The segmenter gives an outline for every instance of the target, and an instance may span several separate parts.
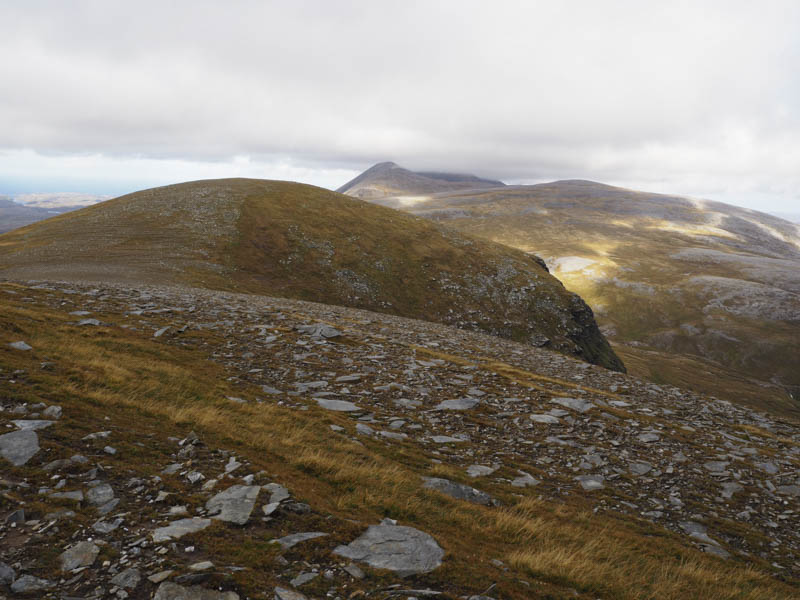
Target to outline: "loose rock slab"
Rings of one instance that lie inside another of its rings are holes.
[[[423,487],[441,492],[456,499],[463,500],[477,504],[487,506],[493,503],[492,497],[488,494],[467,485],[461,484],[442,478],[437,478],[425,477]]]
[[[401,576],[431,572],[440,566],[445,552],[429,534],[410,527],[383,523],[370,526],[364,534],[348,545],[338,546],[333,552],[338,556],[365,563],[372,567],[394,571]]]
[[[61,570],[67,572],[71,571],[80,567],[87,567],[92,565],[96,559],[100,551],[99,547],[93,543],[88,541],[84,541],[76,544],[61,554],[59,558],[61,565]]]
[[[158,528],[153,532],[153,541],[157,543],[179,538],[189,534],[204,530],[211,524],[211,519],[194,517],[175,521],[164,527]]]
[[[283,549],[287,549],[291,548],[299,543],[313,539],[327,536],[328,534],[321,532],[304,532],[302,533],[291,534],[275,540],[276,543],[280,544]]]
[[[261,486],[234,485],[217,494],[207,501],[206,508],[214,519],[241,525],[247,524],[257,499]]]
[[[595,407],[593,403],[575,398],[567,397],[558,397],[553,399],[550,401],[580,413],[584,413]]]
[[[21,466],[26,464],[39,450],[38,435],[32,430],[28,429],[11,432],[0,436],[0,455],[14,466]]]
[[[164,582],[159,587],[152,600],[240,600],[240,596],[234,592],[220,592],[205,589],[199,586],[185,587],[179,585],[171,582]]]
[[[363,410],[353,402],[337,400],[320,398],[316,400],[320,407],[329,410],[343,412],[353,412]]]
[[[13,420],[12,423],[21,430],[28,430],[35,431],[46,428],[54,424],[56,422],[52,420]]]
[[[439,403],[435,408],[435,410],[468,410],[473,408],[481,402],[474,398],[465,398],[446,400]]]

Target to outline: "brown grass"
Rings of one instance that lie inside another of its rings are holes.
[[[177,347],[118,328],[77,329],[67,323],[64,315],[31,305],[22,309],[0,294],[0,361],[3,369],[27,369],[31,381],[17,399],[56,401],[64,407],[63,427],[79,436],[100,426],[114,427],[128,450],[110,460],[120,468],[151,470],[155,467],[135,458],[135,441],[153,433],[153,447],[138,452],[157,452],[157,440],[195,430],[210,447],[233,450],[289,487],[297,498],[312,505],[318,513],[335,515],[333,536],[352,537],[356,526],[343,520],[351,518],[365,525],[387,516],[431,533],[448,552],[444,566],[414,584],[449,590],[455,595],[477,593],[496,583],[493,595],[508,599],[572,597],[573,587],[585,598],[661,599],[704,598],[709,600],[785,598],[797,597],[796,589],[736,561],[723,562],[685,545],[681,538],[654,526],[587,511],[577,498],[570,505],[537,500],[529,496],[502,496],[507,505],[500,509],[470,505],[421,488],[421,474],[456,475],[444,465],[429,469],[430,459],[413,445],[358,444],[330,431],[327,424],[343,417],[318,410],[298,411],[266,403],[234,404],[224,399],[227,394],[253,398],[257,390],[229,387],[222,367],[206,360],[199,351]],[[263,545],[256,539],[244,546],[223,528],[198,539],[230,564],[252,557],[260,565],[266,565]],[[237,583],[254,593],[265,588],[273,576],[262,569],[237,576]],[[29,353],[13,353],[6,348],[6,342],[25,338],[35,349]],[[505,573],[489,562],[498,557],[512,569]],[[38,370],[39,361],[54,360],[54,371]],[[520,584],[519,579],[528,580],[533,587]],[[114,315],[98,317],[112,321]]]

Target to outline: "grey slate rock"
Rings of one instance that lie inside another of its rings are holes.
[[[429,534],[410,527],[383,523],[370,526],[365,533],[348,545],[339,546],[333,551],[335,555],[365,563],[372,567],[391,570],[402,576],[431,572],[440,566],[445,552]]]
[[[496,471],[498,467],[493,467],[482,465],[471,465],[466,469],[468,476],[473,477],[473,478],[490,475]]]
[[[16,576],[14,569],[4,562],[0,562],[0,583],[4,584],[9,585],[13,582]]]
[[[319,398],[318,397],[317,402],[320,407],[329,410],[343,412],[350,412],[361,411],[362,409],[354,403],[347,401]]]
[[[141,579],[141,572],[135,568],[129,568],[114,576],[109,582],[114,585],[130,590],[137,587]]]
[[[26,594],[45,590],[53,588],[56,584],[54,582],[29,575],[22,575],[11,585],[11,589],[14,593],[21,594]]]
[[[342,336],[342,332],[330,326],[322,324],[315,324],[313,325],[301,325],[296,327],[296,330],[302,333],[308,334],[315,338],[320,338],[331,339]]]
[[[112,487],[108,483],[103,483],[89,489],[86,494],[86,498],[89,503],[95,506],[103,505],[114,499],[114,492]]]
[[[551,402],[555,403],[580,413],[585,413],[595,407],[593,403],[575,398],[567,397],[558,397],[552,399]]]
[[[481,402],[477,399],[473,398],[462,398],[458,399],[453,399],[440,402],[433,410],[468,410],[473,408]]]
[[[487,506],[493,504],[493,500],[490,495],[467,485],[457,483],[446,479],[440,478],[425,477],[423,487],[435,490],[459,500],[465,500],[472,503]]]
[[[263,487],[264,490],[270,493],[270,498],[269,503],[279,503],[290,498],[291,496],[288,490],[283,486],[279,484],[275,483],[271,483],[264,486]]]
[[[240,600],[240,596],[234,592],[220,592],[212,590],[208,590],[199,586],[186,587],[170,582],[163,582],[159,587],[152,600]]]
[[[80,567],[87,567],[92,565],[96,559],[100,550],[98,546],[91,542],[87,541],[83,541],[76,544],[65,551],[59,557],[62,571],[71,571]]]
[[[12,423],[21,430],[28,430],[35,431],[47,428],[56,422],[52,420],[13,420]]]
[[[247,523],[254,507],[260,490],[260,486],[234,485],[217,494],[207,501],[206,508],[213,519],[243,525]]]
[[[546,424],[557,424],[561,421],[556,417],[552,415],[546,414],[531,414],[529,418],[533,421],[537,423]]]
[[[313,539],[327,536],[328,534],[320,532],[305,532],[301,533],[291,534],[275,540],[273,541],[281,545],[284,550],[291,548],[299,543]]]
[[[290,584],[294,587],[299,587],[311,581],[317,577],[319,573],[308,572],[302,573],[296,577],[290,580]]]
[[[515,487],[525,487],[538,485],[540,481],[536,479],[528,473],[519,470],[520,476],[511,481],[511,485]]]
[[[652,465],[649,463],[641,461],[637,461],[639,462],[634,462],[629,465],[629,469],[633,474],[638,475],[643,475],[647,473],[652,470]]]
[[[275,587],[274,590],[274,600],[307,600],[306,596],[298,592],[279,587]]]
[[[188,534],[195,533],[208,527],[211,523],[211,519],[193,517],[174,521],[167,526],[155,529],[152,535],[153,541],[157,543],[180,538]]]
[[[14,349],[24,351],[28,351],[33,348],[24,341],[13,342],[8,344],[8,346]]]
[[[62,414],[62,407],[55,405],[50,406],[42,412],[42,416],[47,419],[57,420],[61,418]]]
[[[26,464],[39,450],[38,435],[32,430],[20,430],[9,433],[0,436],[0,455],[14,466],[21,466]]]
[[[579,481],[584,490],[589,491],[599,490],[604,488],[604,478],[599,475],[584,475],[575,477],[575,480]]]

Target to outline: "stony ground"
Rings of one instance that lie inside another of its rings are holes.
[[[63,312],[84,328],[127,328],[174,346],[200,346],[243,394],[227,398],[232,404],[276,404],[301,411],[322,408],[339,419],[331,427],[339,436],[365,443],[416,449],[441,470],[460,473],[459,477],[425,479],[424,486],[466,501],[495,507],[516,493],[531,492],[546,501],[584,503],[588,510],[644,520],[684,537],[685,543],[729,561],[770,569],[774,577],[791,581],[800,576],[800,429],[795,422],[775,419],[734,404],[650,384],[550,352],[448,327],[343,308],[279,299],[194,290],[47,283],[1,290],[21,304],[43,304]],[[41,449],[58,436],[63,416],[59,406],[19,404],[0,397],[0,424],[9,432],[0,437],[2,461],[22,469],[0,479],[6,509],[0,518],[0,590],[37,597],[82,598],[236,599],[247,595],[220,582],[219,575],[246,566],[217,563],[210,549],[185,541],[219,521],[235,525],[242,539],[272,542],[269,566],[282,584],[257,596],[293,600],[309,597],[474,597],[481,592],[428,589],[408,590],[402,577],[436,571],[445,554],[432,533],[389,520],[358,529],[295,498],[291,486],[255,469],[234,452],[208,445],[195,432],[143,440],[151,453],[150,475],[127,476],[103,466],[116,454],[119,431],[98,429],[82,437],[80,447],[48,451]],[[394,575],[369,591],[357,584],[375,567]],[[26,386],[26,374],[1,370],[0,390]],[[25,514],[28,506],[56,499],[62,508],[32,519]],[[52,557],[52,576],[28,570],[44,553]],[[25,340],[16,340],[14,352],[31,352]],[[319,549],[301,557],[293,552],[307,546]]]

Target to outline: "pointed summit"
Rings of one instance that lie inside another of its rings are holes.
[[[430,194],[460,190],[504,187],[504,182],[481,178],[473,175],[441,172],[413,172],[390,161],[375,164],[355,178],[335,191],[366,200],[375,200],[395,196]]]

